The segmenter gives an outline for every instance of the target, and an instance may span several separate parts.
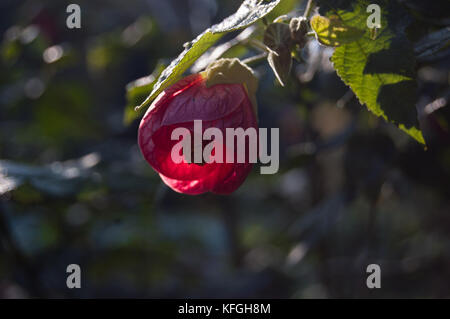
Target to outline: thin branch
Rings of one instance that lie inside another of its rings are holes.
[[[314,1],[312,0],[308,0],[308,2],[305,10],[304,15],[305,18],[309,18],[310,14],[311,15],[313,7],[314,7]]]
[[[271,51],[264,43],[258,40],[254,39],[249,39],[248,44],[257,49],[263,52],[265,52],[267,53]]]
[[[258,55],[253,56],[246,59],[242,60],[242,63],[250,65],[250,64],[254,64],[266,59],[268,54],[265,52]]]

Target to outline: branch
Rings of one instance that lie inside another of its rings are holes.
[[[304,15],[305,18],[309,18],[310,14],[311,15],[313,7],[314,7],[314,1],[312,0],[308,0],[308,2],[305,10]]]

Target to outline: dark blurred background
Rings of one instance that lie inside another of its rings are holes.
[[[258,94],[260,127],[280,127],[281,149],[280,171],[274,175],[260,175],[257,167],[239,190],[230,196],[203,195],[194,197],[178,194],[168,189],[141,156],[136,140],[139,119],[127,125],[123,122],[126,103],[126,87],[131,81],[150,74],[159,63],[166,63],[181,52],[182,44],[235,11],[242,1],[191,0],[77,1],[81,8],[81,29],[68,29],[66,8],[72,1],[31,1],[1,0],[0,9],[0,298],[40,297],[151,297],[321,298],[392,297],[450,297],[450,220],[449,75],[450,60],[447,55],[427,61],[418,61],[419,97],[417,107],[422,115],[421,122],[428,145],[426,149],[396,128],[369,113],[338,78],[329,62],[332,51],[311,41],[302,52],[303,63],[296,62],[287,88],[280,87],[266,62],[254,66],[261,80]],[[449,24],[440,7],[422,8],[419,1],[409,1],[421,15],[411,27],[436,29]],[[373,263],[380,264],[382,273],[382,289],[369,290],[366,286],[366,266]],[[82,289],[66,288],[66,266],[73,263],[81,265]],[[225,54],[245,58],[258,53],[244,45],[238,45]],[[303,1],[287,1],[302,12]],[[235,33],[226,36],[222,42],[232,39]]]

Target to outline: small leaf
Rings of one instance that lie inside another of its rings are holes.
[[[185,44],[185,50],[174,60],[170,64],[161,74],[154,86],[152,91],[141,105],[136,109],[149,105],[153,99],[169,86],[175,83],[183,74],[202,54],[225,34],[248,26],[262,18],[270,12],[279,4],[281,0],[245,0],[236,13],[227,18],[220,23],[209,28],[192,41]]]
[[[285,86],[289,76],[291,69],[292,65],[292,61],[291,52],[289,48],[283,48],[275,52],[270,52],[268,56],[268,62],[275,74],[277,79],[282,86]]]
[[[328,18],[323,16],[315,15],[311,20],[311,26],[316,33],[316,37],[319,42],[324,45],[336,47],[346,43],[354,42],[363,36],[364,30],[344,25],[338,16],[333,15]]]
[[[291,47],[291,41],[292,43],[290,29],[288,25],[283,23],[272,23],[266,28],[263,41],[265,45],[271,49],[271,50],[276,51],[282,48],[287,48]]]
[[[265,30],[263,41],[266,46],[271,50],[268,55],[267,60],[275,75],[280,84],[284,86],[289,76],[292,65],[291,51],[294,44],[291,35],[291,31],[288,24],[280,23],[272,23]]]

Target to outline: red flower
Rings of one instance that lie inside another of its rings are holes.
[[[138,136],[138,140],[141,151],[148,163],[157,171],[164,182],[175,191],[191,195],[209,192],[221,194],[228,194],[236,190],[243,182],[251,170],[252,164],[248,162],[248,155],[245,163],[236,163],[218,162],[196,164],[187,162],[175,163],[171,156],[172,148],[180,141],[171,139],[172,130],[180,127],[187,128],[193,137],[194,120],[202,120],[202,128],[203,132],[210,127],[219,128],[223,135],[223,145],[214,144],[215,147],[223,147],[223,155],[227,152],[225,128],[239,128],[246,129],[252,127],[257,129],[256,110],[254,94],[256,90],[257,83],[250,69],[235,59],[222,59],[210,65],[206,71],[186,77],[170,87],[160,94],[152,104],[141,121]]]

